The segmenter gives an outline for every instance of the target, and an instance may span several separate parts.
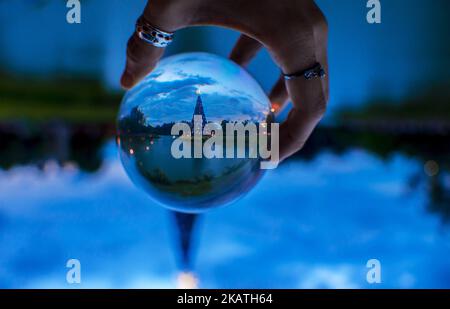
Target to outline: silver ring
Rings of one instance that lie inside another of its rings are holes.
[[[154,26],[149,23],[141,16],[136,23],[136,32],[139,38],[147,43],[159,48],[165,48],[173,41],[174,33],[168,32],[163,31]]]
[[[283,74],[285,80],[290,80],[298,78],[305,78],[306,80],[310,80],[316,78],[322,78],[326,77],[326,73],[324,69],[320,63],[316,63],[314,66],[306,70],[301,71],[293,74]]]

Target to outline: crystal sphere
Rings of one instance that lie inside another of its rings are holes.
[[[195,213],[233,202],[253,188],[263,174],[260,168],[261,158],[229,156],[208,158],[195,156],[179,158],[173,155],[173,145],[176,140],[189,143],[191,154],[195,152],[194,131],[200,128],[200,137],[196,142],[204,143],[217,132],[212,131],[206,134],[203,130],[207,123],[218,124],[218,129],[225,128],[228,123],[234,124],[241,123],[267,124],[272,118],[270,102],[265,93],[258,84],[244,69],[227,59],[207,53],[185,53],[163,59],[151,74],[147,76],[138,84],[127,92],[122,101],[118,117],[118,142],[121,161],[128,175],[134,184],[146,191],[152,199],[166,207],[180,212]],[[193,129],[189,135],[172,134],[172,129],[175,123],[180,123]],[[233,148],[236,154],[241,146],[229,145],[224,142],[224,152]],[[201,124],[194,125],[194,114]],[[223,132],[223,140],[230,138]]]

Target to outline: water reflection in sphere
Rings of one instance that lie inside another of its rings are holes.
[[[154,71],[128,92],[123,99],[118,116],[118,141],[121,160],[128,175],[136,185],[145,190],[151,198],[169,208],[180,211],[194,213],[233,202],[254,187],[262,175],[259,158],[190,158],[175,159],[170,148],[175,140],[180,137],[171,135],[172,126],[176,123],[185,123],[193,129],[193,115],[199,115],[203,124],[214,123],[224,127],[228,123],[253,123],[257,125],[266,123],[271,120],[270,102],[258,83],[243,69],[225,58],[205,53],[189,53],[174,56],[163,59]],[[209,136],[203,136],[201,141],[206,141]],[[224,141],[224,148],[230,147]],[[190,141],[193,137],[186,136]],[[224,139],[228,138],[224,132]]]

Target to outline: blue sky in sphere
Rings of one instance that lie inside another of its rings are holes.
[[[191,121],[198,94],[201,96],[207,120],[219,123],[223,120],[234,121],[241,121],[250,120],[256,122],[264,122],[270,111],[270,103],[265,93],[254,79],[244,70],[232,62],[224,58],[210,54],[200,53],[189,53],[170,57],[163,60],[154,71],[139,84],[129,91],[123,101],[120,113],[121,117],[126,116],[136,105],[146,115],[148,124],[157,125],[174,122]]]

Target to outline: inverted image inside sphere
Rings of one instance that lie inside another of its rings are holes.
[[[258,150],[249,142],[250,134],[239,136],[226,133],[227,125],[266,125],[271,118],[269,100],[257,82],[244,70],[233,62],[221,57],[204,53],[189,53],[169,57],[161,61],[156,69],[125,95],[120,108],[118,119],[118,140],[121,160],[128,175],[135,184],[146,191],[153,199],[169,208],[184,212],[198,212],[233,202],[254,187],[261,175],[260,158],[250,157],[249,152]],[[195,157],[195,147],[212,141],[224,141],[211,148],[215,150],[222,148],[223,158],[218,157],[208,158],[203,155],[199,157]],[[179,158],[174,157],[173,148],[186,151],[190,156]],[[190,131],[171,132],[175,124],[180,124]],[[247,155],[236,157],[241,150]],[[206,130],[211,125],[218,130]],[[221,129],[223,136],[219,135]],[[236,155],[226,156],[232,153]]]

